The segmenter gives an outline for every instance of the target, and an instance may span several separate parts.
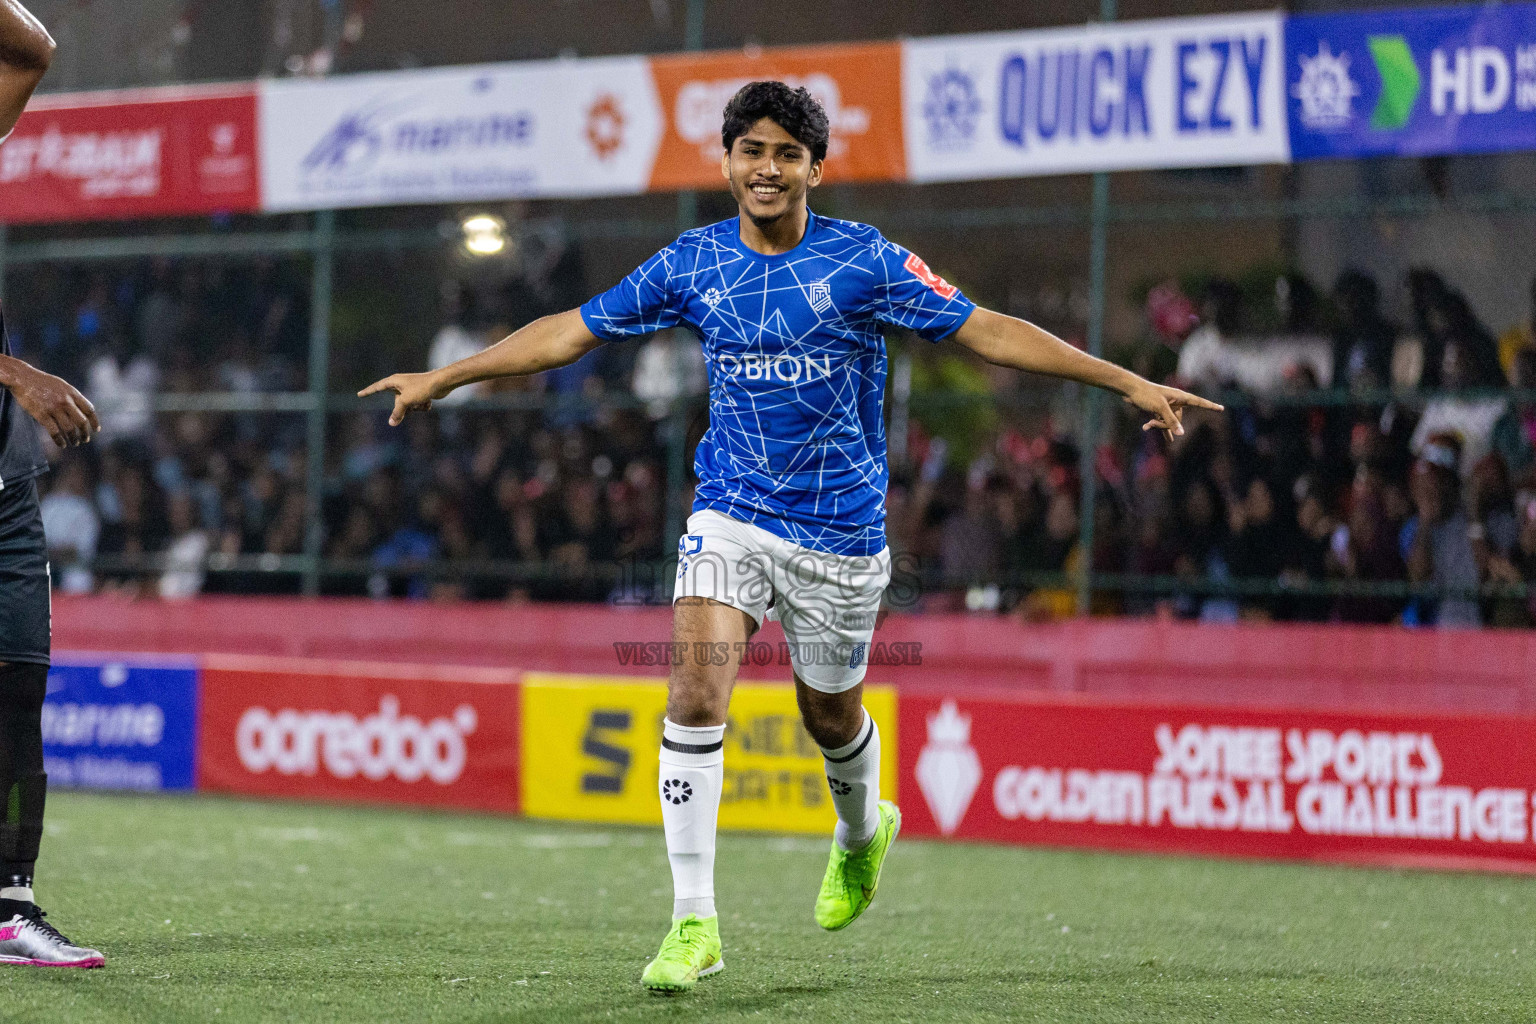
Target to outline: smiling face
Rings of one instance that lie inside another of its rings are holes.
[[[814,158],[809,148],[791,135],[773,120],[765,117],[757,121],[748,132],[736,138],[722,160],[722,170],[743,216],[748,217],[761,227],[769,226],[805,207],[808,190],[819,184],[822,174],[822,162]]]

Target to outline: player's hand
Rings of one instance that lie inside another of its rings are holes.
[[[1221,411],[1225,410],[1223,406],[1178,389],[1143,381],[1140,386],[1125,397],[1125,401],[1153,418],[1143,425],[1143,430],[1160,429],[1167,431],[1170,437],[1183,434],[1182,417],[1183,410],[1190,407]]]
[[[394,427],[401,423],[408,412],[430,409],[433,401],[445,396],[447,392],[438,382],[433,372],[395,374],[374,383],[358,392],[359,398],[386,391],[392,391],[395,395],[394,406],[389,419],[389,424]]]
[[[102,427],[92,404],[82,393],[62,379],[15,360],[12,381],[8,388],[19,405],[47,431],[56,445],[65,448],[87,443]]]

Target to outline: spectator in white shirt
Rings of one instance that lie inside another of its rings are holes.
[[[702,394],[707,388],[705,364],[699,340],[687,329],[673,328],[656,334],[644,344],[637,355],[633,373],[632,388],[634,395],[648,404],[648,412],[654,420],[667,415],[669,403],[674,399]]]
[[[1275,394],[1285,389],[1296,376],[1296,371],[1311,371],[1310,377],[1326,387],[1332,376],[1332,349],[1326,338],[1308,334],[1281,334],[1259,337],[1237,335],[1240,293],[1235,283],[1220,278],[1210,284],[1202,315],[1202,324],[1189,335],[1180,348],[1177,376],[1189,386],[1206,390],[1234,386],[1259,395]]]
[[[153,431],[152,403],[160,382],[160,372],[154,361],[142,352],[130,355],[121,336],[114,336],[110,344],[95,357],[88,366],[84,391],[96,408],[102,424],[100,440],[106,442],[130,439],[148,441]]]
[[[428,369],[436,370],[477,353],[486,347],[486,339],[483,334],[472,331],[466,326],[470,319],[467,301],[462,297],[456,283],[446,282],[443,289],[444,324],[435,335],[429,350]],[[482,382],[460,387],[444,398],[437,400],[437,405],[455,405],[480,396],[486,385]]]
[[[205,582],[205,563],[212,541],[209,533],[196,524],[196,507],[190,495],[184,491],[171,495],[168,504],[168,520],[173,534],[166,552],[167,564],[158,584],[159,596],[169,599],[183,599],[198,596]]]
[[[1509,409],[1508,400],[1497,395],[1483,398],[1471,398],[1453,395],[1434,399],[1428,403],[1411,440],[1411,450],[1420,457],[1431,438],[1443,434],[1455,436],[1462,444],[1458,471],[1463,478],[1490,451],[1495,427]],[[1463,345],[1456,341],[1447,341],[1443,350],[1440,376],[1441,386],[1452,391],[1475,387],[1486,382],[1477,380],[1474,367]]]

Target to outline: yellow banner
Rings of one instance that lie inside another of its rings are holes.
[[[658,759],[666,701],[665,680],[532,673],[525,675],[522,688],[522,806],[528,816],[596,822],[659,824]],[[726,731],[724,780],[719,818],[721,828],[829,834],[835,822],[820,752],[801,724],[792,686],[741,682],[734,689]],[[895,689],[867,685],[863,701],[880,729],[883,752],[881,794],[895,798],[897,774],[897,721]]]

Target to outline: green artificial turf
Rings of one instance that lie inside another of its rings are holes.
[[[1524,1021],[1536,1018],[1536,879],[1054,852],[900,840],[873,908],[849,930],[828,936],[815,927],[810,912],[827,853],[824,840],[734,835],[721,837],[717,873],[727,969],[684,998],[649,996],[636,981],[667,927],[671,889],[659,830],[573,826],[483,817],[194,798],[130,798],[63,793],[51,796],[38,896],[65,933],[105,951],[109,966],[94,972],[0,967],[0,1018],[8,1022],[543,1021],[1223,1021]]]

